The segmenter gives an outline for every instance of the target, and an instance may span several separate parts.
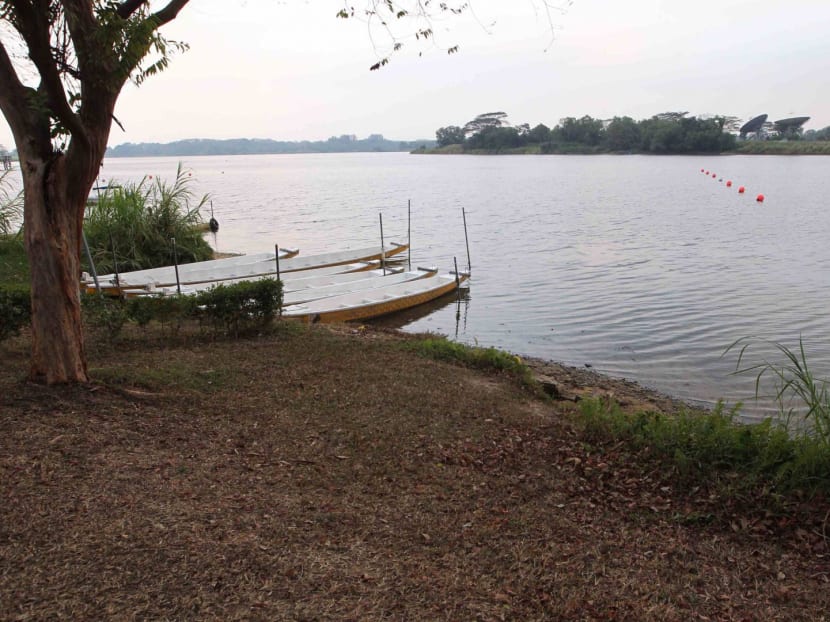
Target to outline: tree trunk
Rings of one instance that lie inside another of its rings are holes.
[[[80,248],[83,217],[83,205],[71,205],[79,201],[77,188],[86,185],[85,180],[71,179],[64,153],[47,160],[35,157],[21,159],[21,166],[26,168],[24,175],[25,204],[24,215],[25,242],[31,270],[32,337],[31,379],[49,384],[88,381],[80,308],[79,278],[80,274]]]

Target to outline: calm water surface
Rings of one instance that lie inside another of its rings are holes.
[[[473,276],[468,296],[395,321],[412,331],[438,331],[457,339],[568,363],[631,379],[682,398],[702,402],[749,400],[753,394],[754,378],[732,376],[736,355],[722,356],[725,348],[739,337],[754,335],[795,345],[802,335],[815,370],[830,377],[830,320],[827,309],[830,227],[826,210],[830,193],[827,157],[471,156],[416,156],[405,154],[323,155],[202,157],[186,159],[199,192],[210,192],[221,229],[213,244],[220,251],[256,252],[280,246],[298,246],[304,254],[378,242],[378,214],[382,212],[386,239],[406,241],[408,200],[412,200],[412,264],[451,268],[454,256],[467,265],[461,209],[467,210]],[[147,174],[174,177],[177,158],[107,159],[102,170],[102,179],[136,180]],[[704,177],[701,168],[717,172],[718,178]],[[763,205],[755,202],[758,192],[767,196]],[[747,187],[746,195],[737,194],[739,184]]]

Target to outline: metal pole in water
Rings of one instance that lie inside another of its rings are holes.
[[[383,271],[383,275],[386,276],[385,265],[385,254],[384,239],[383,230],[382,213],[379,213],[380,230],[381,240],[381,267]]]
[[[408,236],[407,240],[408,248],[408,270],[412,271],[411,270],[411,255],[412,251],[411,244],[411,198],[408,202]]]
[[[172,245],[173,249],[173,253],[175,273],[176,277],[177,293],[181,296],[181,288],[179,274],[178,266],[177,249],[175,238],[171,238]]]
[[[460,293],[460,279],[458,271],[457,259],[458,258],[454,257],[455,275],[456,286]]]
[[[469,243],[467,230],[466,215],[465,210],[462,206],[462,214],[464,226],[465,241],[467,253],[468,263],[468,271],[471,272],[470,252],[469,247]]]
[[[84,230],[82,228],[82,240],[85,252],[89,263],[93,278],[96,290],[99,296],[101,295],[101,291],[98,279],[96,268],[93,260],[91,254],[85,234]]]
[[[275,244],[275,252],[276,272],[276,276],[278,281],[280,281],[280,267],[279,252],[279,248],[278,244]],[[280,304],[279,309],[279,315],[282,316],[282,304]]]

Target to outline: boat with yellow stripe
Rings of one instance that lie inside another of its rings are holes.
[[[329,323],[368,319],[410,308],[430,301],[458,289],[469,277],[469,273],[453,273],[437,275],[409,282],[378,287],[369,290],[327,297],[304,304],[288,306],[283,313],[283,317],[296,319],[309,323]]]

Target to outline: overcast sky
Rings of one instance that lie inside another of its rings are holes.
[[[639,120],[664,111],[733,115],[745,119],[767,112],[772,120],[792,116],[811,115],[807,128],[830,126],[830,3],[826,0],[634,0],[575,0],[565,12],[552,12],[553,32],[539,0],[470,0],[475,13],[433,21],[437,46],[402,38],[404,46],[380,72],[367,70],[383,54],[388,41],[380,30],[370,33],[365,23],[334,18],[343,0],[193,0],[163,31],[168,38],[188,41],[191,50],[173,59],[169,69],[138,87],[127,85],[115,111],[126,132],[113,125],[109,143],[166,142],[186,138],[271,138],[279,140],[325,139],[332,135],[380,133],[391,139],[431,138],[438,127],[463,124],[481,112],[506,111],[513,123],[556,125],[560,118],[587,114],[601,119],[624,114]],[[0,144],[13,147],[10,129],[0,120]],[[412,34],[414,24],[401,21],[402,34]],[[448,56],[445,49],[459,44],[459,53]],[[349,0],[357,8],[365,0]]]

